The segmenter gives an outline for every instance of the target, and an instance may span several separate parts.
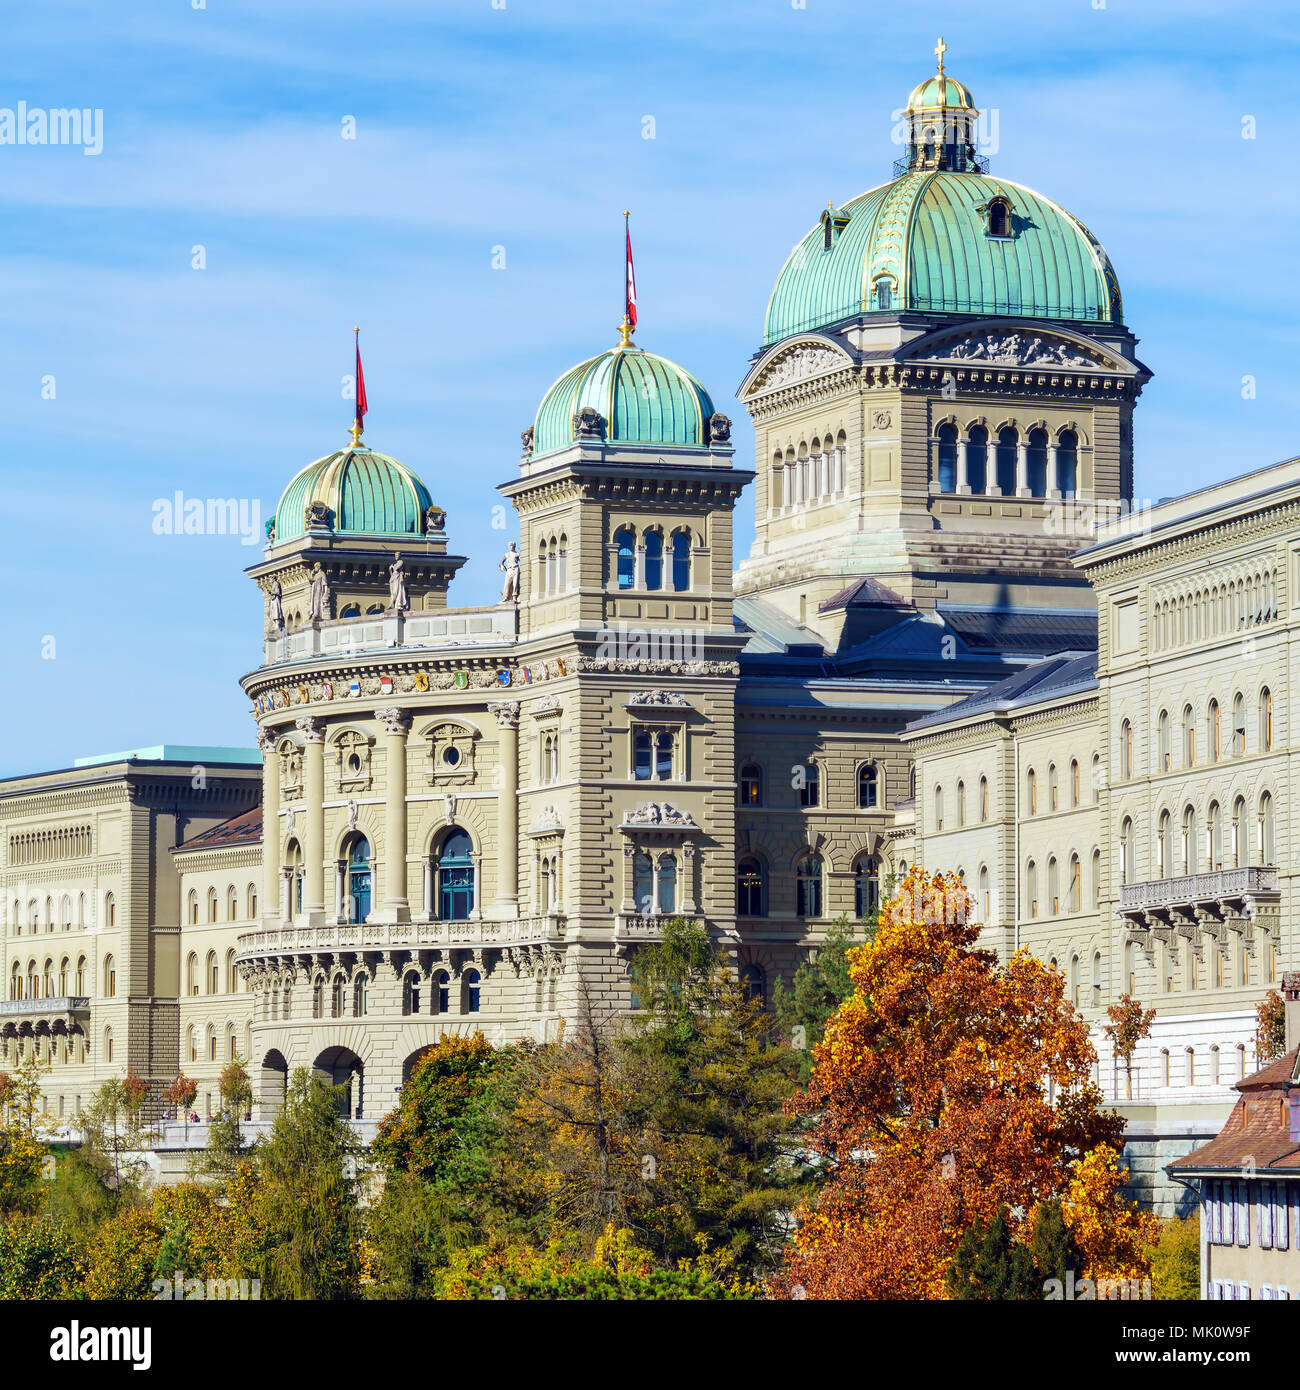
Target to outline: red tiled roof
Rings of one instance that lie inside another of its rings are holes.
[[[1237,1169],[1252,1164],[1258,1169],[1300,1169],[1300,1137],[1291,1137],[1291,1114],[1287,1094],[1295,1085],[1295,1073],[1300,1052],[1299,1047],[1234,1085],[1241,1095],[1219,1134],[1205,1144],[1169,1165],[1170,1169],[1197,1170]]]
[[[176,847],[176,852],[236,847],[258,844],[262,839],[262,807],[258,805],[245,812],[209,828]]]

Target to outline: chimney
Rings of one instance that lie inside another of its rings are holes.
[[[1282,986],[1285,1014],[1285,1047],[1288,1052],[1300,1045],[1300,972],[1294,971],[1283,972]]]

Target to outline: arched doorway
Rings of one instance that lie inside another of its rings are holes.
[[[259,1119],[267,1120],[273,1119],[283,1106],[287,1088],[288,1064],[282,1053],[272,1048],[262,1060],[258,1082]]]
[[[348,1048],[337,1046],[328,1049],[319,1055],[313,1065],[313,1071],[331,1086],[344,1088],[338,1092],[339,1111],[344,1117],[361,1119],[364,1104],[363,1085],[364,1066],[360,1058]]]
[[[436,855],[436,874],[435,897],[438,919],[445,921],[469,921],[474,904],[475,890],[471,839],[467,831],[459,827],[453,827],[446,834]]]
[[[403,1064],[402,1071],[402,1083],[403,1087],[409,1082],[412,1072],[417,1064],[433,1049],[433,1044],[421,1048],[408,1055]]]

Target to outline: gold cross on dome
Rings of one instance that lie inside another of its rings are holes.
[[[947,46],[944,41],[941,35],[937,44],[933,51],[937,57],[938,67],[938,72],[941,76],[944,72],[944,56],[947,50]]]

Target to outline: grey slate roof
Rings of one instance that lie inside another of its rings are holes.
[[[1083,693],[1097,688],[1097,651],[1065,652],[1028,667],[978,693],[908,724],[908,732],[927,730],[976,715],[1010,711],[1048,699]]]
[[[1095,612],[1071,610],[1017,610],[981,608],[941,604],[938,609],[946,622],[973,649],[985,649],[1045,656],[1067,650],[1085,650],[1097,646],[1097,621]]]

